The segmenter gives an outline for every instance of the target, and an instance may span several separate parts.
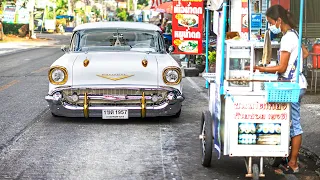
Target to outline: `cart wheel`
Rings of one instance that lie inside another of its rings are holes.
[[[257,164],[253,164],[252,169],[253,175],[252,179],[255,180],[259,180],[259,168]]]
[[[53,113],[51,113],[53,117],[61,117]]]
[[[269,165],[271,165],[273,167],[278,167],[282,162],[282,158],[280,157],[269,157],[268,160]]]
[[[212,129],[212,122],[211,113],[208,111],[203,111],[202,114],[201,123],[200,136],[199,136],[202,154],[202,165],[206,167],[208,167],[211,165],[212,151],[213,136]]]

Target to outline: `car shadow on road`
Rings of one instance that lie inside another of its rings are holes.
[[[86,124],[108,124],[112,125],[119,124],[119,125],[124,124],[147,124],[145,125],[152,124],[157,124],[161,123],[165,124],[173,122],[179,119],[177,119],[170,117],[165,117],[145,118],[139,118],[119,119],[112,119],[92,118],[83,118],[65,117],[52,117],[51,116],[50,121],[54,123],[59,123]]]

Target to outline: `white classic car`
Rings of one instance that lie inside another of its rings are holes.
[[[161,29],[155,25],[143,23],[131,22],[100,22],[96,23],[89,23],[80,25],[75,28],[71,39],[70,46],[65,46],[61,49],[66,53],[53,63],[50,68],[48,73],[49,83],[49,90],[48,94],[45,98],[48,103],[53,116],[80,117],[101,117],[104,119],[126,119],[130,117],[145,117],[168,116],[179,117],[183,100],[181,80],[182,80],[181,70],[178,64],[165,49],[164,40],[161,34]]]

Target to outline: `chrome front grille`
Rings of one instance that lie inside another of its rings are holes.
[[[66,103],[79,106],[83,106],[84,100],[84,94],[88,92],[89,106],[141,106],[141,100],[143,91],[145,93],[146,103],[147,106],[159,106],[166,102],[166,98],[169,91],[164,89],[137,89],[131,88],[133,89],[65,89],[61,91],[63,95],[63,101]],[[71,98],[69,97],[76,93],[79,96],[79,100],[77,102],[73,102]],[[152,96],[156,96],[154,95],[158,96],[159,100],[155,102],[151,101]]]

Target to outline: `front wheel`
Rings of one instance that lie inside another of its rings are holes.
[[[211,165],[212,153],[213,135],[212,126],[212,122],[211,113],[208,111],[204,111],[203,113],[202,111],[201,125],[200,132],[200,136],[199,136],[201,148],[202,155],[201,162],[203,166],[208,167]]]
[[[179,118],[181,114],[181,108],[176,114],[171,117],[175,118]]]
[[[259,168],[257,164],[253,164],[252,169],[253,176],[252,179],[255,180],[259,180]]]
[[[59,117],[59,116],[51,112],[52,116],[55,117]]]

